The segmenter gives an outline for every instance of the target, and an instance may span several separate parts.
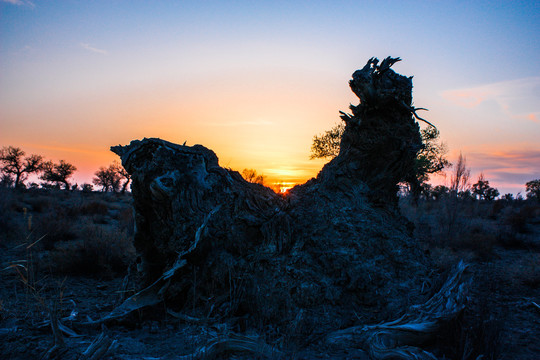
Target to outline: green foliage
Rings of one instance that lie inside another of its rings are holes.
[[[449,161],[446,159],[447,149],[445,144],[439,141],[440,133],[435,127],[430,126],[421,130],[421,136],[423,148],[418,152],[412,173],[405,176],[406,181],[409,185],[412,193],[418,196],[422,190],[430,174],[437,174],[450,165]],[[341,139],[345,130],[345,125],[342,123],[336,125],[329,130],[319,135],[314,136],[311,151],[310,159],[321,158],[333,158],[339,155]]]
[[[345,125],[342,123],[336,125],[329,130],[324,132],[323,134],[314,136],[313,141],[311,149],[311,159],[320,158],[333,158],[339,155],[341,139],[345,129]]]
[[[540,179],[535,179],[537,180],[533,180],[526,183],[526,188],[527,198],[530,199],[535,199],[539,201],[540,201]]]
[[[445,157],[447,153],[447,149],[445,143],[439,142],[440,132],[434,127],[430,126],[421,130],[421,135],[423,147],[417,155],[415,167],[415,173],[420,183],[426,182],[430,174],[434,174],[438,173],[451,164],[449,162]]]

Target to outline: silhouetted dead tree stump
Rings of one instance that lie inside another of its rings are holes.
[[[170,308],[188,318],[224,319],[241,328],[252,328],[270,334],[289,334],[291,339],[305,339],[354,325],[359,321],[372,322],[402,313],[410,303],[423,298],[420,289],[428,269],[427,261],[406,228],[406,223],[396,209],[397,185],[410,171],[421,144],[419,129],[412,106],[412,79],[396,74],[390,67],[397,59],[387,58],[379,65],[377,59],[370,59],[364,68],[354,73],[349,85],[360,100],[359,106],[351,106],[352,115],[343,114],[346,125],[339,156],[326,165],[316,178],[294,188],[283,198],[264,186],[245,181],[239,173],[219,167],[217,155],[201,145],[184,146],[153,138],[132,141],[130,145],[111,147],[131,175],[137,229],[135,238],[145,290],[119,308],[111,317],[119,316],[143,305],[151,305],[164,299]]]

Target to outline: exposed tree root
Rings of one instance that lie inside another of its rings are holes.
[[[438,292],[424,304],[411,306],[405,314],[397,320],[374,325],[357,326],[334,332],[327,337],[327,342],[334,345],[349,346],[355,343],[368,351],[372,359],[436,359],[432,354],[412,345],[419,345],[436,335],[441,325],[455,318],[465,307],[466,297],[465,293],[468,283],[461,281],[462,275],[467,266],[461,261],[454,272]]]
[[[218,336],[211,340],[205,345],[193,353],[179,357],[178,360],[212,359],[226,352],[241,352],[248,353],[258,358],[276,359],[282,357],[282,353],[277,349],[265,343],[259,338],[255,336],[249,336],[230,333],[229,334]]]
[[[116,340],[113,340],[103,332],[89,345],[89,346],[84,352],[78,360],[98,360],[104,358],[106,354],[112,352],[116,346]]]

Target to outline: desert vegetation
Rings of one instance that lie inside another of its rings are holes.
[[[315,178],[279,196],[264,186],[265,177],[248,168],[241,173],[220,167],[215,153],[204,147],[179,145],[153,138],[111,148],[123,161],[98,169],[92,184],[72,185],[69,180],[77,168],[61,159],[57,164],[8,145],[1,152],[0,258],[3,281],[0,285],[0,354],[5,358],[80,359],[191,358],[348,359],[534,359],[540,350],[538,315],[540,311],[540,179],[526,182],[526,198],[499,195],[482,173],[474,182],[463,154],[451,166],[436,127],[418,116],[412,105],[412,80],[389,69],[399,58],[387,58],[380,63],[375,57],[353,75],[350,86],[361,102],[341,117],[346,124],[314,139],[313,156],[333,158]],[[448,185],[429,185],[429,175],[446,170],[450,178]],[[26,184],[32,174],[45,182],[38,184]],[[422,131],[416,120],[427,123]],[[131,181],[134,193],[127,191]]]
[[[0,320],[1,352],[5,358],[39,358],[53,347],[55,340],[50,325],[51,311],[61,320],[63,325],[61,335],[66,343],[84,352],[101,332],[96,329],[81,327],[70,320],[85,317],[97,319],[134,292],[134,285],[127,280],[130,266],[136,259],[133,244],[134,224],[131,193],[92,192],[80,190],[67,192],[59,189],[45,189],[2,187],[0,191],[0,238],[2,273]],[[424,191],[418,200],[405,193],[400,196],[400,210],[414,225],[414,236],[419,239],[423,250],[435,260],[434,273],[446,274],[456,262],[463,259],[474,269],[473,298],[457,322],[445,330],[444,337],[436,340],[440,355],[450,359],[476,359],[481,354],[490,359],[533,359],[538,350],[538,302],[540,282],[540,203],[535,196],[536,182],[531,181],[527,199],[506,197],[494,200],[471,196],[467,191],[455,194],[448,188],[437,187]],[[152,335],[162,331],[177,342],[173,349],[186,354],[196,344],[204,344],[211,336],[211,327],[205,339],[190,320],[169,315],[159,321],[151,316],[131,318],[126,324],[133,328],[131,335],[126,337],[122,326],[109,328],[107,335],[118,342],[117,352],[125,354],[140,354],[144,352],[141,343],[142,339],[161,356],[173,350]],[[292,337],[286,340],[289,345],[308,340]],[[315,354],[298,352],[293,358],[309,358]]]
[[[69,180],[77,170],[76,166],[64,160],[60,160],[57,164],[50,160],[45,161],[43,156],[34,154],[26,156],[26,152],[19,147],[11,146],[5,146],[0,151],[0,186],[5,187],[43,189],[62,188],[65,190],[78,190],[79,188],[85,192],[89,192],[93,191],[93,185],[84,183],[80,187],[76,184],[71,185]],[[130,176],[122,166],[116,161],[106,167],[100,167],[95,173],[92,182],[104,192],[118,192],[125,193],[128,189],[130,182]],[[43,180],[39,183],[35,181],[26,184],[25,181],[28,180],[30,175],[35,175],[36,180]]]

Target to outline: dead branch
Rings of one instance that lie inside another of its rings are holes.
[[[258,358],[264,357],[262,358],[274,359],[279,358],[283,355],[279,350],[267,344],[259,338],[255,336],[249,336],[230,333],[229,334],[218,336],[211,340],[191,354],[180,356],[177,360],[213,359],[226,352],[239,352],[248,353]]]
[[[116,345],[116,340],[113,340],[103,332],[101,332],[83,353],[79,359],[82,360],[98,360],[104,358],[106,354],[112,352]]]
[[[393,358],[407,360],[428,359],[436,359],[432,354],[412,345],[419,345],[435,335],[442,324],[456,317],[465,307],[466,297],[465,293],[467,285],[460,280],[467,266],[461,261],[453,273],[438,292],[425,303],[411,306],[403,316],[396,320],[375,325],[365,325],[353,327],[331,333],[326,339],[329,344],[341,346],[348,346],[356,344],[363,348],[367,349],[373,360]]]

